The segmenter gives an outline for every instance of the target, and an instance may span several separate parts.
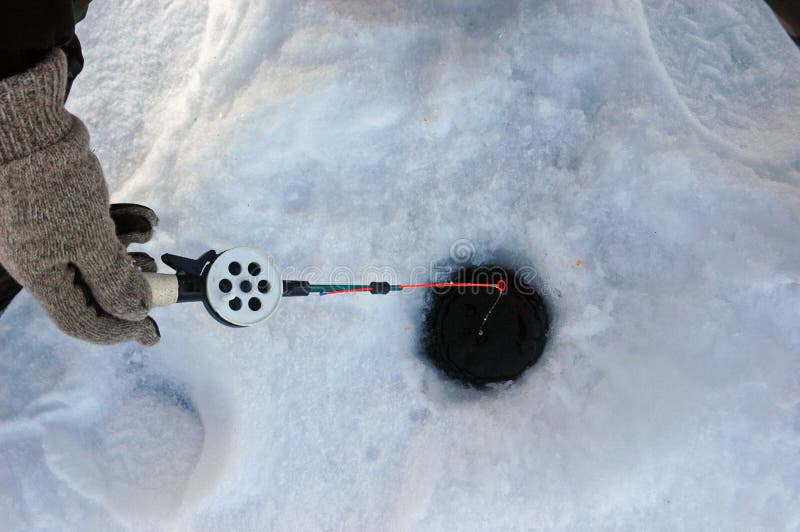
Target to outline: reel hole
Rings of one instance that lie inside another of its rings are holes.
[[[248,307],[253,311],[257,311],[260,309],[262,305],[260,299],[259,299],[255,297],[249,299],[248,303]]]
[[[241,273],[242,269],[241,265],[238,262],[234,261],[229,264],[228,268],[229,272],[233,275],[238,275]]]
[[[239,311],[242,307],[242,302],[240,298],[236,297],[230,301],[229,302],[229,306],[232,310],[236,311]]]
[[[260,274],[261,272],[261,268],[259,264],[255,262],[251,262],[248,266],[248,271],[252,276],[256,276]]]
[[[257,286],[259,293],[260,291],[263,295],[269,292],[271,288],[270,284],[267,280],[263,279],[258,282]]]
[[[218,288],[224,293],[227,293],[231,291],[233,286],[231,281],[227,279],[224,279],[219,282]]]

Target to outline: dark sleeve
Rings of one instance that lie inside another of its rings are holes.
[[[25,71],[40,61],[48,51],[55,47],[77,46],[74,31],[75,25],[72,0],[7,0],[0,8],[0,79]]]

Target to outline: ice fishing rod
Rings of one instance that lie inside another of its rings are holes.
[[[315,284],[300,280],[282,280],[271,258],[258,249],[246,247],[236,247],[220,253],[211,250],[194,259],[166,253],[160,258],[176,273],[144,273],[152,291],[152,306],[157,307],[186,302],[203,302],[206,309],[216,320],[228,326],[243,327],[254,325],[268,318],[277,307],[282,297],[308,296],[315,293],[322,296],[352,293],[366,293],[384,295],[409,289],[459,287],[485,288],[498,291],[498,297],[507,290],[506,281],[502,279],[495,283],[446,282],[415,284],[391,284],[387,282],[372,282],[360,285],[340,284]]]

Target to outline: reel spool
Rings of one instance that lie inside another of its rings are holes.
[[[229,325],[244,327],[253,325],[267,319],[275,310],[280,302],[282,289],[281,280],[271,258],[254,248],[239,247],[228,250],[219,255],[211,264],[205,277],[206,292],[205,303],[210,312],[223,322]]]

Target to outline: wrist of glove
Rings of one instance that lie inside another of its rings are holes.
[[[66,80],[66,61],[62,51],[54,50],[40,63],[28,71],[0,81],[0,256],[0,261],[14,278],[29,291],[58,326],[68,334],[94,343],[107,344],[134,340],[150,346],[159,340],[158,327],[148,315],[151,301],[150,289],[142,274],[133,264],[138,261],[152,271],[154,262],[129,256],[125,248],[130,242],[147,242],[158,219],[150,209],[135,205],[109,206],[108,192],[99,163],[89,148],[89,135],[83,123],[63,108],[63,96]]]

